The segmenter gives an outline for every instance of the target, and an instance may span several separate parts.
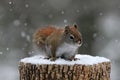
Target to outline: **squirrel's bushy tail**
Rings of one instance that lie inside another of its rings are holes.
[[[35,32],[33,36],[33,42],[37,45],[41,47],[45,47],[45,41],[48,36],[56,30],[56,28],[51,26],[46,26],[48,27],[42,28],[40,29]]]

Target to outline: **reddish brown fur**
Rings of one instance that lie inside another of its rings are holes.
[[[80,40],[82,40],[82,36],[81,36],[79,31],[78,31],[77,27],[73,27],[75,26],[69,28],[72,28],[70,29],[72,34],[75,36],[73,37],[77,37],[76,43],[79,39]],[[82,42],[83,41],[81,41],[81,42]]]
[[[62,29],[51,26],[46,26],[48,27],[42,28],[40,29],[35,32],[33,36],[33,43],[34,41],[37,45],[44,46],[46,38],[50,35],[55,31],[56,31],[60,32],[64,30]]]

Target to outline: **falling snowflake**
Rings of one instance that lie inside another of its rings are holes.
[[[26,33],[25,32],[21,32],[21,37],[25,37],[26,35]]]
[[[19,26],[21,24],[20,21],[21,20],[14,20],[13,24],[16,26]]]
[[[4,54],[2,53],[4,52],[0,52],[0,55]]]
[[[97,33],[94,33],[93,36],[93,38],[97,37]]]
[[[24,25],[25,26],[29,25],[25,22]]]
[[[76,10],[77,13],[81,12],[79,11],[81,10]]]
[[[30,55],[34,53],[34,52],[35,51],[31,51],[27,53]]]
[[[6,48],[7,52],[9,49],[10,48]]]
[[[27,41],[30,41],[30,36],[28,34],[26,37]]]
[[[65,18],[64,21],[64,23],[67,23],[68,22]]]
[[[62,11],[61,10],[61,14],[64,14],[66,12]]]
[[[104,13],[100,12],[99,15],[102,16],[103,14]]]
[[[27,4],[25,4],[25,7],[28,8],[30,6]]]
[[[10,2],[9,0],[9,4],[12,4],[11,0]]]
[[[120,41],[116,39],[115,42],[118,43]]]

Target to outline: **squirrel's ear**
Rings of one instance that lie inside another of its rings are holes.
[[[74,26],[77,30],[78,28],[77,24],[74,24]]]
[[[68,33],[70,29],[68,25],[66,26],[65,27],[65,32]]]

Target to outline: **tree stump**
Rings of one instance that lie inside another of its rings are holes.
[[[111,64],[110,60],[102,57],[95,57],[87,55],[76,55],[76,59],[77,58],[79,59],[75,61],[68,61],[60,58],[55,61],[51,61],[46,59],[43,58],[45,57],[37,56],[32,57],[21,59],[21,60],[19,64],[19,70],[20,76],[20,80],[110,80]]]

